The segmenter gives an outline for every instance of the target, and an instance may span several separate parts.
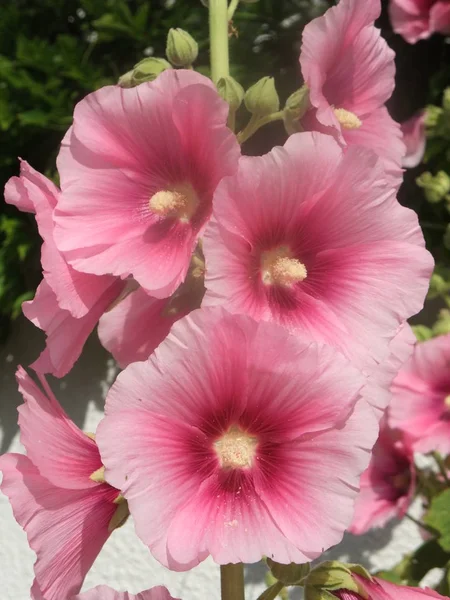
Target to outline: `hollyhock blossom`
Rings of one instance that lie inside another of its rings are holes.
[[[427,598],[436,598],[444,600],[444,597],[429,588],[424,589],[413,587],[397,585],[373,576],[371,580],[355,574],[353,576],[361,587],[361,593],[347,590],[335,590],[330,592],[331,596],[335,596],[341,600],[424,600]]]
[[[403,439],[400,431],[391,430],[384,420],[379,437],[373,451],[369,466],[362,476],[360,482],[361,490],[356,502],[354,517],[349,531],[355,534],[362,534],[374,527],[382,527],[391,519],[395,517],[403,517],[412,501],[415,488],[415,470],[412,450],[407,442]]]
[[[394,31],[402,36],[409,43],[414,44],[420,40],[428,38],[435,33],[450,34],[450,2],[447,0],[390,0],[389,11],[391,21]]]
[[[396,378],[392,387],[393,396],[389,412],[389,418],[391,426],[401,429],[411,439],[411,443],[415,451],[426,453],[434,450],[446,455],[450,453],[450,333],[418,344],[412,357],[401,370]]]
[[[87,338],[97,323],[98,319],[124,288],[125,283],[115,277],[90,275],[78,272],[69,265],[57,249],[53,238],[54,230],[53,214],[60,195],[58,188],[44,176],[36,171],[25,161],[21,161],[20,177],[12,177],[5,186],[5,201],[24,211],[35,213],[38,228],[43,241],[41,252],[41,259],[44,278],[38,288],[34,299],[23,304],[23,311],[26,317],[47,334],[46,349],[32,366],[41,373],[51,373],[61,378],[69,371],[79,356]]]
[[[365,380],[342,356],[329,347],[306,343],[272,323],[259,323],[244,315],[232,315],[219,308],[198,310],[177,322],[169,335],[148,361],[129,365],[117,378],[107,397],[106,416],[99,426],[97,437],[108,481],[122,490],[129,503],[138,535],[161,563],[175,570],[187,570],[210,555],[218,564],[258,562],[264,554],[282,563],[309,561],[340,540],[351,519],[360,474],[366,467],[379,428],[371,410],[358,394]]]
[[[75,107],[73,128],[65,140],[67,145],[57,161],[61,178],[62,194],[57,209],[55,234],[58,247],[71,265],[82,271],[99,275],[110,274],[122,277],[132,276],[152,296],[162,298],[170,296],[185,279],[192,253],[211,213],[213,191],[223,177],[234,172],[239,155],[239,147],[235,137],[226,126],[228,106],[219,96],[210,80],[192,71],[166,70],[154,81],[127,89],[110,85],[89,95]]]
[[[374,27],[374,21],[379,17],[381,10],[381,0],[340,0],[337,6],[332,7],[322,16],[312,21],[304,28],[300,60],[303,77],[309,89],[311,108],[300,122],[304,130],[322,131],[335,136],[344,145],[357,145],[371,148],[382,158],[385,169],[397,186],[401,183],[402,176],[401,161],[405,151],[399,126],[389,115],[384,105],[393,93],[395,72],[394,54],[380,34],[380,30]]]
[[[171,597],[166,588],[161,586],[155,587],[149,590],[134,595],[127,592],[118,592],[107,586],[98,586],[85,593],[73,597],[73,600],[177,600]]]
[[[405,168],[412,168],[417,166],[422,161],[425,151],[426,144],[425,129],[425,111],[420,111],[402,124],[403,139],[406,147],[406,152],[402,163]]]
[[[100,318],[98,332],[101,343],[111,353],[122,368],[133,362],[147,359],[168,334],[173,324],[178,320],[200,306],[205,291],[203,283],[204,261],[195,253],[191,262],[191,267],[185,280],[171,297],[164,299],[158,299],[150,296],[141,288],[130,294],[113,308],[107,312]]]
[[[206,293],[203,305],[225,305],[231,312],[248,314],[258,320],[273,320],[294,332],[336,347],[368,374],[372,374],[378,365],[388,358],[388,345],[404,320],[422,308],[433,263],[432,257],[426,250],[416,214],[398,203],[393,189],[386,181],[379,161],[373,153],[365,149],[351,147],[345,154],[332,137],[317,133],[299,133],[291,136],[283,148],[277,147],[263,157],[242,157],[237,175],[225,179],[218,187],[214,200],[214,218],[205,235],[204,246],[206,261]]]
[[[79,430],[63,411],[43,378],[41,380],[46,392],[42,392],[23,369],[19,368],[17,374],[18,383],[25,402],[19,409],[19,425],[21,433],[21,441],[28,455],[6,454],[0,457],[0,470],[3,475],[1,490],[10,500],[15,518],[26,532],[30,546],[38,556],[34,567],[35,578],[31,592],[32,600],[62,600],[79,592],[85,576],[99,552],[113,530],[122,524],[128,515],[128,506],[118,491],[104,481],[102,464],[97,446],[93,439]]]

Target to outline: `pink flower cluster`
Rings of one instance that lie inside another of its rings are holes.
[[[166,70],[153,82],[126,89],[111,85],[89,95],[76,106],[73,124],[63,140],[58,160],[61,190],[22,161],[20,177],[11,178],[5,189],[6,201],[34,214],[43,240],[41,255],[43,278],[33,301],[24,303],[24,315],[47,334],[46,347],[33,366],[46,393],[20,368],[17,377],[25,403],[20,409],[19,425],[26,454],[1,456],[2,487],[37,556],[32,600],[135,598],[102,587],[77,597],[86,574],[107,538],[131,513],[137,534],[163,566],[186,571],[210,556],[219,564],[259,561],[264,554],[281,563],[308,562],[339,541],[351,522],[362,472],[362,499],[375,484],[388,488],[389,501],[374,508],[372,517],[381,523],[393,503],[402,511],[414,479],[410,446],[389,431],[381,434],[368,471],[369,460],[390,398],[390,385],[414,348],[407,319],[422,309],[433,265],[414,212],[399,205],[395,195],[401,181],[404,149],[400,129],[383,106],[394,88],[394,56],[373,24],[380,12],[380,0],[343,0],[305,28],[300,63],[310,96],[310,109],[300,123],[302,130],[261,158],[242,156],[235,134],[226,127],[228,108],[208,79],[190,70]],[[95,435],[80,432],[59,407],[43,375],[65,376],[80,355],[86,339],[98,323],[100,340],[124,369],[108,393],[104,418]],[[170,600],[167,590],[158,587],[135,597],[144,600]],[[437,415],[437,392],[430,390],[429,414]],[[365,529],[368,514],[358,517],[353,528]],[[391,483],[378,475],[379,464]]]

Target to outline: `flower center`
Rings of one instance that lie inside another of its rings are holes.
[[[342,108],[335,108],[334,113],[337,119],[343,128],[351,130],[360,128],[363,122],[353,113]]]
[[[158,191],[149,199],[149,207],[152,212],[160,216],[165,217],[171,216],[179,218],[181,221],[188,222],[196,211],[199,201],[196,193],[190,184],[180,184],[169,189]]]
[[[304,280],[307,276],[306,266],[297,259],[292,257],[290,250],[286,247],[282,246],[273,250],[267,251],[263,253],[261,258],[262,280],[265,285],[280,285],[288,287],[296,283]]]
[[[251,467],[256,453],[257,439],[241,430],[237,427],[233,426],[219,439],[214,444],[214,448],[219,460],[220,466],[225,469],[247,468]]]
[[[394,487],[398,490],[403,491],[408,489],[410,482],[410,475],[409,471],[404,471],[406,472],[400,473],[392,477],[392,483]]]

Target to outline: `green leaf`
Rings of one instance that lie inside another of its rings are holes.
[[[432,500],[431,505],[425,517],[424,522],[438,531],[440,535],[438,541],[443,550],[450,553],[450,489],[447,489]]]

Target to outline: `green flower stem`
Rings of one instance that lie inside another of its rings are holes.
[[[245,600],[244,583],[244,571],[242,562],[235,564],[221,565],[220,569],[221,577],[221,596],[222,600]]]
[[[259,117],[258,115],[252,115],[251,119],[247,125],[237,136],[239,143],[241,144],[248,140],[253,134],[263,126],[269,123],[277,121],[282,120],[284,115],[284,111],[279,111],[263,117]]]
[[[210,40],[210,50],[211,76],[214,83],[217,83],[221,77],[225,77],[229,75],[228,19],[228,9],[227,0],[209,0],[209,18]]]
[[[239,4],[240,0],[231,0],[230,4],[228,8],[228,21],[231,21],[233,18],[235,12]]]
[[[447,485],[450,484],[450,483],[447,471],[444,460],[441,455],[437,452],[433,452],[432,455],[439,469],[441,475],[444,481]]]
[[[284,588],[284,584],[279,581],[278,581],[266,590],[259,596],[257,600],[275,600],[278,595]]]

